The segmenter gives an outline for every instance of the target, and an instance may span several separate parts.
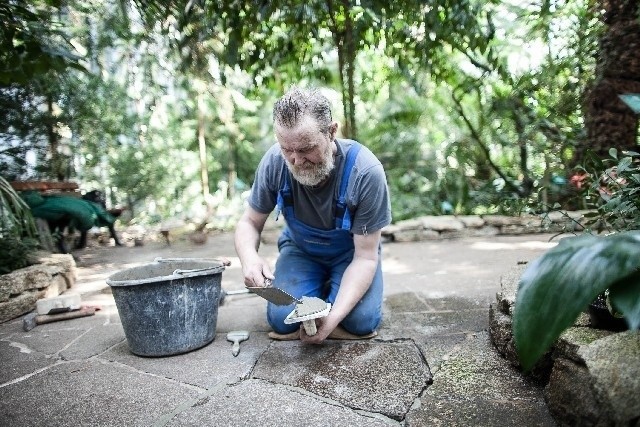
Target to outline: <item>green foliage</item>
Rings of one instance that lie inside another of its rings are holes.
[[[20,28],[17,38],[81,53],[86,72],[52,66],[0,90],[0,167],[13,177],[78,179],[83,189],[102,188],[112,203],[127,204],[133,213],[150,216],[186,216],[203,203],[199,166],[202,158],[211,193],[228,188],[226,196],[250,183],[259,157],[273,141],[270,120],[271,101],[291,84],[327,86],[335,93],[335,116],[347,134],[354,115],[359,139],[381,157],[388,174],[395,220],[422,214],[452,213],[519,212],[528,201],[549,189],[549,176],[563,176],[582,127],[580,108],[581,91],[592,76],[598,27],[586,0],[563,0],[556,2],[449,1],[345,2],[329,1],[295,2],[289,1],[179,2],[136,1],[128,3],[67,1],[61,14],[58,2],[38,1],[27,7],[1,6],[0,11]],[[68,57],[66,63],[78,63],[78,58]]]
[[[28,257],[38,247],[37,232],[34,221],[28,206],[26,204],[3,177],[0,177],[0,274],[4,274],[20,268],[25,267],[29,264]]]
[[[578,316],[601,293],[609,289],[612,304],[623,314],[632,330],[640,327],[640,231],[628,231],[604,237],[587,235],[562,239],[558,245],[530,264],[520,279],[513,319],[513,330],[515,342],[522,366],[528,371],[556,340],[564,330],[573,324]]]
[[[581,187],[577,197],[582,199],[585,208],[593,210],[582,224],[587,230],[602,231],[610,231],[635,230],[640,229],[640,153],[625,151],[619,154],[617,150],[613,148],[609,150],[610,158],[603,160],[597,157],[591,152],[587,152],[587,159],[577,174],[573,178],[574,185]]]
[[[0,274],[6,274],[18,269],[26,267],[30,265],[29,258],[38,248],[38,241],[30,238],[22,239],[12,236],[7,236],[5,237],[0,237]]]
[[[0,4],[0,86],[7,86],[13,84],[26,84],[39,77],[51,72],[62,72],[69,66],[82,69],[78,63],[79,57],[72,53],[73,49],[60,27],[53,19],[58,1],[32,1],[28,3],[21,1],[11,1]]]

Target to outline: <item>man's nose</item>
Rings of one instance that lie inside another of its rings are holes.
[[[304,160],[304,156],[298,153],[294,152],[290,155],[290,162],[295,165],[295,164],[302,163]]]

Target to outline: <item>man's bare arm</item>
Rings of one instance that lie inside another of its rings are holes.
[[[378,262],[378,251],[381,235],[381,229],[379,231],[365,235],[354,235],[354,243],[355,247],[354,258],[345,271],[333,306],[328,316],[323,319],[316,335],[309,337],[302,332],[302,337],[306,342],[318,343],[322,342],[340,323],[351,311],[362,298],[370,287],[376,271]]]
[[[264,226],[269,214],[263,214],[248,206],[237,224],[234,239],[236,251],[242,265],[244,280],[246,286],[264,286],[264,279],[267,278],[273,280],[274,277],[267,263],[258,253],[260,238]]]

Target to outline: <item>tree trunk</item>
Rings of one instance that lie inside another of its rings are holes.
[[[636,0],[600,0],[599,2],[604,11],[603,19],[605,28],[600,40],[598,61],[596,71],[596,78],[591,88],[587,90],[584,102],[586,135],[586,140],[577,148],[575,164],[580,164],[585,156],[586,150],[590,148],[601,158],[608,157],[608,149],[613,148],[620,150],[638,150],[638,115],[620,99],[619,95],[627,93],[640,93],[640,3]]]
[[[50,175],[59,181],[64,181],[66,177],[64,171],[63,159],[59,147],[59,137],[55,129],[56,117],[55,117],[53,101],[51,95],[47,95],[47,110],[48,114],[47,121],[47,131],[49,143],[49,152],[51,160],[51,168]]]
[[[205,137],[204,109],[203,104],[204,102],[202,93],[198,93],[197,97],[198,133],[198,139],[200,163],[202,192],[203,198],[205,202],[208,200],[209,191],[206,144]]]
[[[341,129],[343,136],[352,139],[356,139],[356,127],[354,94],[355,90],[354,75],[356,52],[356,41],[354,37],[353,21],[350,12],[350,5],[348,0],[342,0],[341,5],[342,11],[345,15],[345,19],[344,23],[338,24],[336,17],[336,11],[332,0],[327,0],[330,26],[338,55],[339,76],[340,80],[343,105],[343,113],[345,121]]]

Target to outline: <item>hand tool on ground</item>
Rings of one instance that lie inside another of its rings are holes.
[[[66,320],[83,317],[92,316],[99,307],[91,306],[82,306],[80,309],[56,314],[51,314],[39,315],[35,312],[26,315],[23,319],[23,331],[31,331],[35,326],[58,321]]]
[[[240,343],[248,339],[249,339],[249,331],[230,331],[227,335],[227,341],[233,342],[232,349],[232,353],[235,358],[240,352]]]

